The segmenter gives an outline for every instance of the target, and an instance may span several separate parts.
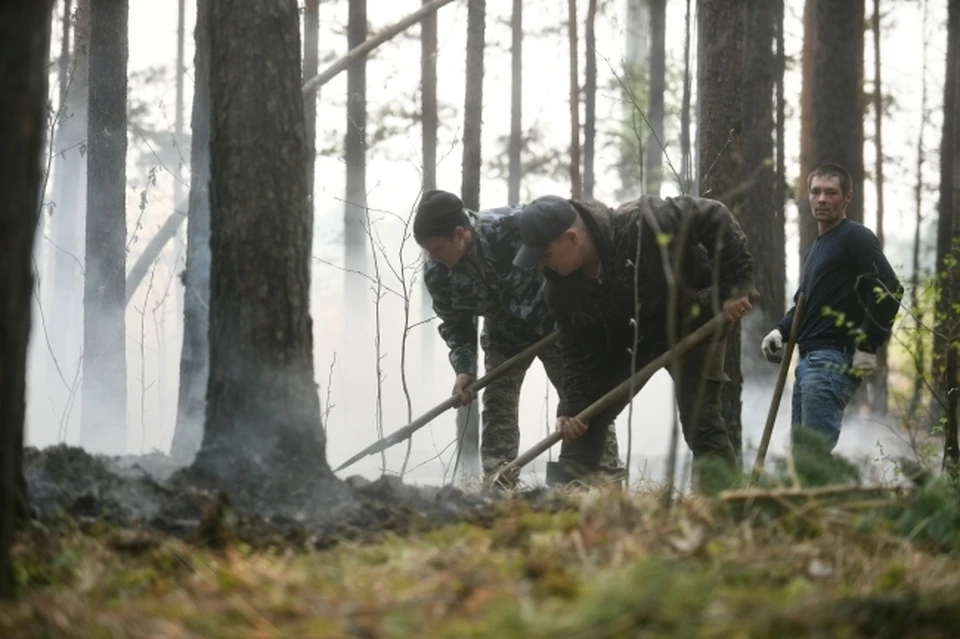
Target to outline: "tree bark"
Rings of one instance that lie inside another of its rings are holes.
[[[873,41],[874,65],[874,90],[873,95],[874,123],[875,161],[874,176],[877,202],[876,217],[876,232],[881,248],[884,246],[884,192],[882,128],[883,112],[883,99],[881,73],[881,50],[880,43],[881,33],[879,0],[873,0],[873,13],[871,22]],[[880,416],[886,416],[888,408],[888,359],[887,346],[886,344],[877,351],[878,368],[868,379],[870,394],[870,407],[873,414]]]
[[[585,75],[584,100],[585,104],[584,121],[584,184],[583,189],[585,197],[592,198],[595,184],[594,168],[595,158],[597,78],[595,23],[597,8],[597,0],[588,0],[588,6],[585,33]]]
[[[756,264],[755,279],[761,298],[750,317],[743,325],[744,341],[748,345],[745,369],[750,377],[769,376],[769,365],[759,358],[759,348],[754,348],[785,311],[785,292],[784,219],[777,216],[778,209],[775,203],[776,176],[774,169],[774,110],[773,97],[776,78],[776,60],[773,48],[776,28],[777,6],[769,0],[747,0],[744,45],[743,84],[743,171],[746,191],[740,220]]]
[[[644,173],[646,183],[645,192],[654,195],[659,195],[663,177],[663,150],[661,146],[664,142],[664,105],[666,57],[665,51],[666,17],[666,0],[650,0],[651,33],[650,72],[650,84],[648,118],[650,125],[645,151],[646,166]]]
[[[196,11],[194,72],[195,83],[191,121],[191,171],[186,266],[183,281],[185,287],[183,329],[176,424],[170,454],[183,463],[189,463],[199,450],[203,437],[207,386],[209,371],[209,350],[210,250],[210,80],[211,35],[210,12],[210,0],[197,0]]]
[[[919,317],[922,316],[920,295],[921,287],[921,265],[924,197],[925,136],[929,113],[927,106],[928,96],[927,74],[928,66],[928,43],[926,39],[928,20],[928,1],[923,0],[922,36],[923,34],[921,76],[921,114],[917,138],[916,181],[914,191],[915,216],[911,276],[911,311]],[[913,387],[909,405],[906,414],[907,419],[911,424],[915,421],[919,407],[925,396],[925,380],[929,379],[927,375],[924,330],[919,324],[915,322],[912,344],[914,351],[914,370]]]
[[[27,351],[31,322],[31,299],[34,283],[33,250],[40,206],[40,188],[42,180],[41,152],[46,120],[47,81],[46,70],[52,0],[9,0],[0,6],[0,80],[4,89],[0,94],[0,188],[4,194],[0,201],[0,298],[4,302],[0,307],[0,599],[12,598],[15,588],[12,550],[17,523],[25,514],[26,497],[22,466],[25,409]]]
[[[466,73],[467,79],[465,91],[462,169],[462,200],[466,208],[476,211],[480,209],[481,155],[481,138],[485,37],[485,0],[468,0],[466,59]]]
[[[313,342],[309,305],[312,220],[307,204],[305,122],[301,92],[299,20],[296,0],[213,0],[211,8],[211,122],[210,155],[211,258],[209,323],[210,361],[204,441],[191,470],[234,492],[237,498],[270,507],[318,497],[317,484],[333,478],[325,457],[325,442],[314,375]]]
[[[176,56],[175,90],[175,139],[178,146],[183,139],[184,83],[184,77],[186,72],[184,58],[185,22],[185,0],[178,0],[177,50]],[[174,181],[174,202],[180,202],[182,198],[182,172],[183,164],[182,160],[178,162],[177,171]]]
[[[776,249],[780,257],[778,263],[782,265],[783,281],[785,278],[786,268],[785,225],[786,179],[785,134],[786,123],[785,92],[784,84],[786,64],[784,26],[785,0],[776,0],[776,89],[776,181],[775,216],[784,223],[784,228],[775,235],[780,244]],[[784,295],[783,304],[786,304],[785,280],[784,283]]]
[[[366,150],[366,57],[362,57],[349,64],[347,71],[347,125],[345,139],[346,193],[344,225],[345,251],[345,263],[348,269],[362,269],[366,251],[366,235],[364,229],[366,206],[365,154]],[[367,13],[366,0],[349,0],[348,45],[351,50],[363,43],[367,33]]]
[[[943,467],[953,479],[960,477],[960,320],[955,312],[949,318],[950,326],[945,363],[946,413]],[[948,72],[954,76],[952,84],[953,93],[952,126],[950,143],[952,147],[951,183],[954,194],[960,186],[960,162],[955,161],[960,154],[960,109],[955,108],[960,101],[960,83],[956,82],[960,70],[960,52],[956,47],[958,34],[954,33],[954,48],[950,53],[954,54],[947,60]],[[948,272],[948,309],[955,309],[960,303],[960,263],[951,259]],[[960,197],[951,197],[951,252],[948,256],[956,259],[960,245]],[[950,15],[949,29],[955,30],[959,27],[954,15]],[[957,10],[957,2],[950,2],[950,12],[954,14]]]
[[[513,204],[520,202],[520,189],[522,177],[521,151],[523,142],[522,119],[522,47],[523,41],[522,0],[513,0],[513,10],[511,28],[512,37],[511,50],[511,125],[509,148],[508,203]]]
[[[739,146],[742,107],[741,90],[745,4],[743,0],[701,0],[699,13],[700,19],[698,93],[699,98],[700,192],[702,196],[722,201],[739,218],[741,198],[735,194],[740,182],[741,172]],[[740,363],[741,337],[740,324],[736,323],[728,334],[725,369],[732,382],[724,385],[722,396],[722,413],[738,458],[742,457],[741,396],[743,381]]]
[[[815,51],[817,44],[817,0],[805,0],[803,18],[804,30],[801,65],[802,73],[802,81],[800,101],[801,106],[800,155],[800,175],[796,190],[796,200],[798,209],[799,255],[801,259],[817,235],[817,225],[810,209],[807,193],[808,176],[815,166],[814,124],[817,116],[814,98]]]
[[[580,98],[579,81],[577,19],[576,0],[568,0],[569,58],[569,93],[570,125],[569,170],[571,182],[571,194],[573,198],[581,198],[583,194],[583,187],[580,169],[580,125],[579,114]]]
[[[125,336],[126,200],[128,5],[126,1],[91,0],[90,80],[88,138],[86,251],[84,290],[84,339],[81,426],[81,445],[93,451],[120,455],[126,451],[126,340]]]
[[[838,163],[846,168],[852,176],[853,199],[847,209],[847,217],[855,221],[863,222],[864,165],[863,156],[864,122],[864,103],[862,90],[865,10],[863,0],[807,0],[814,3],[812,18],[815,23],[811,51],[804,54],[812,55],[809,104],[813,108],[810,157],[810,168],[826,162]],[[807,207],[800,217],[804,220],[801,235],[801,254],[809,247],[816,235],[816,223]],[[806,200],[806,182],[801,192]]]
[[[948,342],[946,336],[950,334],[954,315],[950,312],[949,279],[949,258],[951,254],[952,230],[952,215],[954,203],[953,189],[954,151],[953,145],[956,104],[956,87],[957,81],[953,61],[957,58],[960,41],[960,5],[951,1],[948,5],[948,29],[943,108],[943,119],[940,148],[940,172],[936,262],[935,272],[938,292],[935,313],[932,363],[934,391],[939,401],[932,402],[931,426],[937,426],[944,413],[939,402],[947,402],[947,385],[945,371]]]
[[[438,117],[437,96],[437,18],[435,12],[425,16],[421,24],[421,111],[423,174],[423,190],[436,189]],[[423,0],[425,6],[430,0]]]
[[[314,191],[315,171],[317,103],[318,93],[317,89],[310,89],[303,92],[307,142],[307,155],[305,167],[307,179],[308,207],[312,215],[314,211]],[[318,70],[319,14],[319,8],[320,0],[306,0],[304,14],[303,76],[304,80],[314,77]]]
[[[423,18],[420,24],[421,32],[421,111],[423,191],[436,188],[437,161],[438,115],[437,92],[437,63],[438,31],[436,14],[432,12]],[[421,316],[425,319],[433,316],[431,297],[421,277]],[[424,361],[430,361],[433,353],[433,340],[422,340]],[[430,4],[430,0],[423,0],[423,6]]]
[[[681,175],[681,191],[685,194],[692,194],[694,186],[693,157],[692,159],[690,130],[691,124],[691,82],[690,59],[691,29],[692,14],[691,7],[691,0],[686,0],[684,40],[684,48],[683,85],[681,111],[681,162],[682,166]]]
[[[481,139],[485,38],[485,0],[468,0],[466,56],[466,85],[465,89],[461,196],[465,207],[475,211],[480,210],[481,154]],[[458,408],[457,415],[458,447],[458,465],[462,477],[468,479],[479,475],[479,417],[477,404],[473,404]]]

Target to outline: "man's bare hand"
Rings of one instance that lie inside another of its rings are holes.
[[[459,374],[456,378],[452,393],[457,398],[455,404],[456,407],[467,405],[476,399],[476,392],[467,388],[476,381],[476,376],[468,374]]]
[[[576,439],[582,436],[587,430],[588,424],[575,417],[558,417],[556,423],[556,431],[561,432],[563,440],[568,442]]]
[[[727,300],[723,303],[722,311],[726,319],[730,323],[734,323],[740,320],[753,308],[748,296],[743,296],[738,298]]]

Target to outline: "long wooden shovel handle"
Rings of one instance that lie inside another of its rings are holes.
[[[798,331],[805,305],[805,294],[801,293],[798,299],[787,344],[781,362],[777,380],[757,454],[751,476],[751,481],[756,481],[759,477],[763,467],[771,438],[776,418],[779,408],[793,352],[795,348]]]
[[[578,414],[577,418],[586,422],[611,406],[629,392],[631,388],[636,388],[647,382],[659,369],[667,364],[674,357],[681,355],[725,326],[726,320],[723,313],[718,313],[713,318],[641,369],[628,378]],[[490,483],[495,483],[505,474],[517,471],[561,440],[562,436],[559,431],[555,431],[499,470],[499,472],[490,477]]]
[[[418,430],[446,411],[456,406],[458,400],[454,395],[447,399],[402,428],[372,444],[343,463],[334,472],[338,472],[369,455],[375,454],[405,440]],[[535,356],[557,341],[558,332],[553,332],[526,348],[469,385],[468,390],[478,392],[493,382],[499,379],[525,361]]]

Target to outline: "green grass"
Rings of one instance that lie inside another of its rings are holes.
[[[499,638],[622,637],[953,637],[960,621],[955,593],[960,591],[960,501],[953,486],[935,481],[905,498],[866,501],[861,495],[829,500],[798,499],[777,508],[733,509],[731,500],[688,498],[664,514],[655,495],[594,492],[566,499],[570,506],[540,513],[523,503],[505,503],[488,527],[460,524],[406,537],[386,533],[376,544],[344,543],[328,551],[307,553],[257,550],[237,543],[217,552],[147,533],[101,527],[93,534],[70,528],[24,534],[16,550],[20,595],[17,602],[0,605],[0,637],[19,637],[495,637]]]

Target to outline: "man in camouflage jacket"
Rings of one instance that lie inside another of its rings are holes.
[[[453,392],[462,406],[475,398],[466,388],[476,379],[478,363],[476,317],[484,317],[484,325],[480,343],[483,348],[485,370],[490,371],[554,330],[554,323],[540,293],[544,279],[537,268],[518,268],[511,263],[520,246],[519,219],[521,206],[505,207],[475,213],[464,209],[461,199],[448,191],[430,190],[423,194],[414,219],[414,237],[427,254],[428,260],[424,268],[424,280],[433,301],[433,308],[440,321],[438,332],[449,348],[449,360],[456,374]],[[481,460],[485,477],[489,477],[518,454],[519,442],[518,411],[521,385],[526,372],[532,362],[532,358],[484,388],[482,404]],[[603,438],[600,467],[609,472],[618,472],[621,467],[612,425]],[[561,389],[559,349],[552,344],[538,355],[554,388]]]
[[[751,309],[748,294],[753,291],[753,261],[738,223],[722,203],[702,198],[644,196],[612,210],[601,203],[544,196],[525,206],[519,222],[523,245],[514,262],[518,267],[545,266],[544,297],[559,329],[563,379],[556,427],[565,437],[559,459],[548,471],[548,484],[581,480],[597,469],[602,449],[601,435],[632,398],[626,396],[585,424],[575,416],[670,347],[671,337],[678,340],[710,319],[722,306],[729,322],[737,321]],[[684,437],[699,467],[710,457],[732,466],[736,459],[721,413],[721,384],[729,380],[724,371],[725,335],[718,335],[689,350],[675,369],[671,368]],[[672,322],[676,332],[669,336],[668,325]],[[677,300],[671,313],[671,299]]]

